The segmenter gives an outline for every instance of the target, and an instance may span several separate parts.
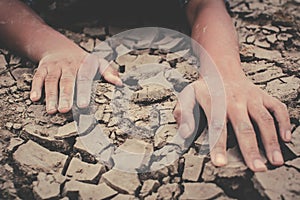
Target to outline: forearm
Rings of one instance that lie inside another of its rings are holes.
[[[17,0],[0,0],[0,39],[3,44],[8,47],[26,56],[34,61],[39,61],[43,57],[49,53],[52,53],[58,51],[67,51],[68,48],[76,48],[81,49],[79,47],[61,34],[53,29],[49,26],[43,22],[43,20],[24,4]]]
[[[223,0],[191,0],[187,8],[187,13],[188,19],[192,28],[192,38],[198,42],[208,53],[217,66],[218,70],[221,74],[223,79],[229,79],[241,77],[243,74],[240,63],[239,52],[239,48],[237,34],[234,27],[230,17],[227,12],[224,4]]]

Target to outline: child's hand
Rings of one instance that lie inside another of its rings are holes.
[[[226,120],[230,121],[234,129],[241,152],[248,167],[254,171],[262,171],[266,170],[266,166],[262,161],[259,151],[255,132],[251,120],[255,121],[259,128],[261,138],[265,148],[267,157],[271,164],[278,166],[284,163],[279,144],[275,126],[275,122],[271,114],[274,114],[275,119],[278,123],[279,127],[280,135],[283,141],[288,142],[291,140],[290,123],[288,112],[286,106],[278,100],[270,96],[262,90],[257,87],[244,77],[237,81],[225,81],[224,88],[225,86],[226,100],[225,108],[211,108],[211,101],[215,94],[210,94],[203,79],[200,79],[191,85],[186,87],[179,96],[179,102],[174,111],[174,115],[180,125],[179,131],[184,138],[191,136],[195,127],[193,117],[193,108],[197,100],[204,110],[208,120],[208,124],[212,124],[209,128],[209,137],[213,137],[218,132],[222,133],[211,150],[211,158],[213,163],[217,166],[222,166],[227,163],[226,154],[226,147],[227,133]],[[211,119],[211,111],[214,109],[218,111],[216,118],[221,119],[222,115],[226,118],[224,122],[220,121],[214,121],[215,118]]]
[[[46,109],[49,114],[52,114],[58,111],[64,113],[70,111],[73,104],[73,99],[76,79],[77,81],[77,86],[78,98],[77,100],[78,106],[83,107],[87,106],[89,101],[91,85],[92,81],[98,70],[103,75],[106,80],[115,84],[122,84],[118,77],[118,73],[110,68],[107,69],[107,62],[100,60],[96,57],[83,51],[77,51],[67,50],[63,52],[57,52],[48,54],[41,59],[38,67],[33,79],[32,88],[30,97],[32,101],[38,101],[41,97],[43,86],[45,87],[46,103]]]

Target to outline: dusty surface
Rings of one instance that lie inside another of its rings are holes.
[[[50,116],[46,114],[44,102],[32,103],[29,99],[30,86],[35,66],[23,59],[19,59],[6,50],[0,50],[0,118],[0,199],[172,199],[296,199],[300,194],[299,160],[300,129],[299,102],[300,81],[299,77],[300,63],[299,51],[300,47],[299,1],[294,0],[258,1],[250,1],[232,0],[231,5],[231,13],[240,37],[241,57],[244,71],[251,80],[269,93],[287,104],[293,127],[293,143],[281,145],[286,162],[284,166],[275,169],[269,165],[269,172],[254,174],[246,167],[241,157],[232,133],[229,135],[228,166],[221,168],[213,167],[208,156],[202,155],[200,138],[196,139],[186,153],[164,168],[141,174],[124,173],[117,170],[125,161],[129,169],[143,167],[155,170],[162,164],[168,163],[177,154],[172,145],[172,138],[176,124],[171,114],[176,102],[176,98],[169,88],[141,81],[141,87],[132,86],[135,67],[142,64],[153,63],[164,64],[163,69],[172,69],[182,74],[184,79],[175,79],[179,90],[197,76],[191,64],[179,58],[184,52],[177,53],[177,57],[171,53],[147,51],[134,52],[116,60],[115,66],[121,71],[129,90],[129,114],[113,115],[116,107],[120,109],[116,96],[124,94],[124,89],[117,89],[116,94],[114,86],[98,81],[94,100],[95,113],[80,114],[74,121],[72,113],[64,115],[58,114]],[[105,27],[93,25],[76,32],[64,29],[60,30],[87,51],[92,51],[98,43],[106,37],[124,29],[110,26]],[[161,75],[157,73],[153,75],[165,82],[164,86],[172,80],[172,73]],[[94,147],[88,148],[83,144],[90,141],[88,136],[94,134],[98,137]],[[128,157],[127,152],[143,152],[144,157],[138,156]],[[81,132],[90,134],[78,136],[75,122],[80,124]],[[101,49],[102,57],[110,54],[109,49]],[[177,45],[173,40],[160,46]],[[102,150],[95,155],[94,149]],[[124,51],[125,47],[120,47],[119,51]],[[102,129],[102,135],[96,135]],[[127,119],[121,124],[120,119]],[[150,79],[145,76],[143,80]]]

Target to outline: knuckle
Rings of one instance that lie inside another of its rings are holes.
[[[224,127],[224,123],[221,123],[223,122],[213,120],[211,123],[211,129],[213,129],[215,131],[222,131]]]
[[[270,147],[278,147],[278,141],[277,137],[273,136],[269,139],[268,138],[267,145]]]
[[[75,79],[75,77],[71,75],[67,75],[69,76],[62,76],[60,80],[60,83],[63,84],[73,83]]]
[[[45,83],[47,84],[48,83],[52,84],[53,83],[57,83],[59,78],[57,75],[52,74],[48,74],[46,78],[45,79]]]
[[[255,134],[255,132],[252,126],[252,125],[249,124],[245,122],[243,122],[239,124],[238,127],[238,132],[239,134],[248,135],[248,134],[251,135]]]
[[[273,118],[268,112],[264,111],[260,112],[259,115],[260,120],[262,120],[264,122],[269,124],[274,123],[274,119]]]
[[[255,146],[251,146],[253,145],[249,146],[245,149],[247,156],[251,158],[258,157],[259,153],[257,147]]]

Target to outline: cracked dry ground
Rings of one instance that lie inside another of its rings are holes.
[[[238,31],[240,39],[242,66],[249,79],[273,96],[287,104],[291,119],[293,136],[292,143],[281,145],[286,163],[282,166],[275,168],[268,165],[269,171],[262,173],[253,173],[245,165],[242,159],[232,132],[228,136],[228,149],[229,163],[226,167],[218,168],[213,166],[208,156],[201,155],[201,138],[196,138],[187,152],[173,163],[161,169],[148,173],[137,174],[120,172],[113,167],[117,164],[118,151],[103,143],[105,147],[100,156],[102,161],[106,161],[105,165],[99,162],[80,142],[72,114],[46,115],[44,102],[32,103],[29,99],[30,84],[35,66],[23,59],[19,59],[6,50],[1,50],[0,59],[0,106],[1,110],[0,133],[0,199],[163,199],[296,199],[300,194],[300,118],[299,113],[300,101],[299,97],[300,85],[300,59],[299,55],[300,43],[300,2],[295,0],[253,1],[242,1],[232,0],[231,5],[231,14]],[[77,120],[90,123],[105,130],[103,136],[121,149],[136,151],[150,151],[164,149],[170,142],[169,135],[176,127],[174,119],[171,114],[176,98],[165,89],[158,86],[145,87],[132,97],[134,103],[129,110],[132,114],[127,128],[132,128],[152,126],[157,129],[152,138],[136,139],[129,137],[123,129],[118,127],[110,105],[113,95],[114,86],[98,81],[94,100],[97,106],[95,114],[91,120],[90,115],[81,115]],[[173,55],[151,51],[134,52],[117,60],[114,66],[122,70],[132,67],[131,63],[163,63],[167,66],[182,73],[187,82],[193,80],[195,73],[187,62],[179,58],[171,59]],[[73,32],[65,29],[61,31],[90,53],[102,39],[122,30],[110,26],[105,28],[93,27],[85,28],[80,32]],[[142,103],[150,100],[156,106],[154,111]],[[162,150],[158,156],[162,160],[169,160]],[[143,132],[136,129],[137,134]],[[148,95],[142,96],[145,91]]]

